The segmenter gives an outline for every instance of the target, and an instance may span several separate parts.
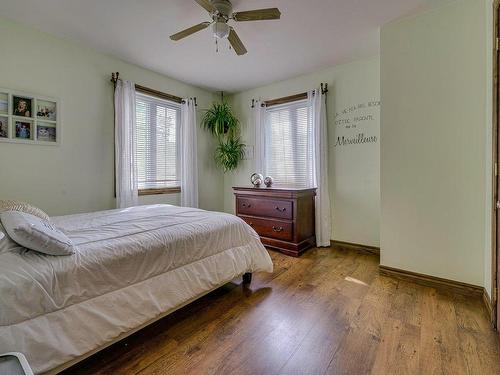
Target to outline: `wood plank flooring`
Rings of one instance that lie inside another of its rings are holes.
[[[165,374],[377,374],[470,374],[479,375],[500,374],[500,337],[491,330],[482,300],[459,296],[378,275],[378,256],[337,247],[310,250],[298,259],[271,252],[275,267],[274,274],[255,274],[250,288],[244,289],[237,280],[67,370],[64,374],[137,374],[142,375]]]

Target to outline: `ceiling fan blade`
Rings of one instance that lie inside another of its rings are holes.
[[[172,40],[177,41],[186,37],[192,34],[202,30],[208,27],[211,23],[212,22],[203,22],[199,24],[186,29],[170,36],[171,41]]]
[[[216,11],[216,9],[211,3],[209,0],[195,0],[197,3],[210,13],[212,13]]]
[[[232,47],[235,51],[238,56],[243,55],[247,53],[247,50],[239,37],[232,27],[228,36],[228,39]]]
[[[269,8],[267,9],[262,9],[247,11],[239,12],[235,12],[232,16],[234,20],[239,22],[244,21],[272,20],[280,19],[281,13],[278,8]]]

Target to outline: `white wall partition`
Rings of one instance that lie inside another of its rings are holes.
[[[487,195],[487,182],[490,171],[487,167],[487,134],[491,125],[491,113],[487,115],[487,96],[492,90],[487,78],[487,49],[491,48],[487,41],[486,20],[487,8],[492,2],[485,0],[460,0],[423,14],[393,22],[381,29],[381,92],[382,102],[381,135],[381,264],[388,266],[484,286],[485,264],[485,253],[489,254],[488,243],[490,199]]]

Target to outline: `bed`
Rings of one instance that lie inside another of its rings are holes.
[[[21,248],[6,237],[2,240],[0,250],[0,352],[24,352],[35,373],[56,373],[217,288],[243,274],[261,271],[272,272],[272,261],[253,229],[234,215],[168,205],[149,205],[116,210],[56,217],[51,220],[78,246],[78,252],[69,256],[49,256]]]

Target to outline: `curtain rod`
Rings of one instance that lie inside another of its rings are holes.
[[[177,96],[166,93],[137,84],[135,84],[136,91],[158,97],[167,100],[181,104],[185,103],[185,100]],[[118,80],[122,80],[119,77],[119,72],[112,73],[111,81],[116,89],[116,85]],[[197,105],[197,100],[195,96],[193,99],[196,107]]]
[[[265,101],[260,105],[263,107],[269,107],[277,105],[290,103],[296,101],[304,100],[307,99],[307,91],[302,93],[296,94],[280,98]],[[328,83],[320,83],[320,89],[322,94],[325,95],[328,93]],[[252,99],[252,103],[251,107],[254,108],[255,106],[255,99]]]

